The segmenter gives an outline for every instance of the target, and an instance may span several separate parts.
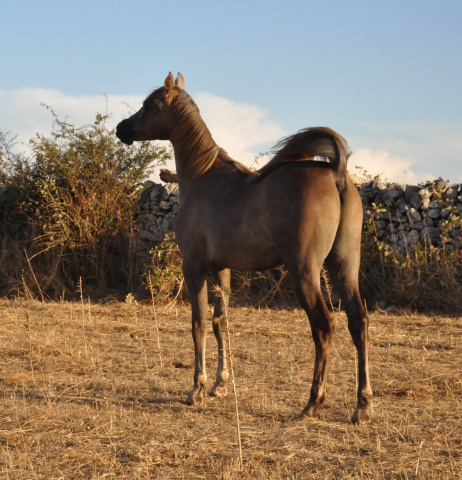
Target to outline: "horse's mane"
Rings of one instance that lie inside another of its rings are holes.
[[[250,178],[250,182],[254,183],[259,181],[264,178],[276,169],[288,163],[301,162],[322,162],[318,165],[329,166],[334,170],[339,170],[339,174],[343,176],[346,170],[346,162],[351,153],[350,152],[346,141],[343,137],[333,130],[327,127],[313,127],[311,128],[303,129],[293,135],[283,138],[273,147],[272,151],[274,154],[273,158]]]
[[[249,168],[231,158],[224,149],[220,148],[215,142],[208,128],[200,115],[199,109],[193,99],[183,90],[176,87],[175,88],[178,93],[175,99],[171,104],[173,116],[173,120],[176,126],[177,130],[183,141],[189,145],[191,149],[195,153],[185,167],[185,173],[192,183],[209,171],[215,163],[217,159],[232,165],[237,169],[245,173],[254,173]]]
[[[221,161],[248,175],[251,183],[257,182],[264,178],[276,169],[288,163],[301,162],[321,162],[323,166],[328,167],[337,172],[336,180],[340,191],[343,187],[347,160],[350,154],[346,140],[333,130],[326,127],[314,127],[301,130],[295,134],[284,138],[277,143],[273,149],[274,157],[258,171],[254,171],[229,156],[226,151],[216,144],[208,128],[200,115],[199,109],[193,99],[183,89],[174,86],[175,98],[171,98],[172,119],[176,126],[177,132],[193,153],[187,164],[183,166],[184,172],[192,184],[210,170],[217,160]],[[157,89],[148,98],[155,99],[162,89]]]

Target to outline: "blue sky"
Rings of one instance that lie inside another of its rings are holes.
[[[91,122],[97,112],[104,110],[104,94],[108,95],[115,123],[128,114],[127,103],[136,109],[145,95],[161,84],[170,70],[184,74],[187,90],[196,100],[216,140],[238,160],[250,163],[254,155],[266,150],[282,136],[308,126],[327,125],[339,131],[349,142],[354,152],[352,162],[363,166],[371,173],[383,173],[387,179],[413,183],[441,177],[462,183],[462,4],[461,0],[315,1],[306,0],[226,1],[98,1],[4,0],[0,8],[0,40],[3,47],[0,65],[0,130],[12,132],[25,141],[37,131],[45,132],[51,128],[51,116],[39,103],[46,103],[77,124]]]

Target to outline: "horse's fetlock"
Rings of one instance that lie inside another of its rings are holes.
[[[370,387],[366,387],[360,391],[358,395],[358,405],[361,405],[366,406],[370,404],[371,404],[373,397],[373,393]]]
[[[201,374],[198,374],[196,380],[196,384],[200,386],[201,388],[206,386],[207,380],[207,375],[203,373],[199,373]]]
[[[214,316],[212,319],[212,324],[215,325],[220,325],[224,323],[226,319],[225,315],[220,315],[222,316]]]

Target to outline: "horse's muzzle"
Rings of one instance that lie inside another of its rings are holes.
[[[116,130],[116,135],[124,144],[128,145],[132,145],[134,141],[132,132],[128,130],[124,124],[124,120],[117,125]]]

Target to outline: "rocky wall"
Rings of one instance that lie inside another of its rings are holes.
[[[376,182],[369,182],[358,185],[363,204],[365,222],[369,221],[378,240],[384,241],[402,254],[407,250],[414,250],[418,244],[443,248],[448,254],[461,244],[462,202],[462,184],[453,184],[441,179],[418,186],[410,185],[402,186],[398,185],[384,186]]]
[[[179,207],[179,189],[178,184],[174,183],[159,184],[148,180],[144,184],[138,204],[136,206],[136,211],[135,220],[139,238],[143,240],[147,240],[152,243],[157,243],[162,241],[166,231],[173,231],[175,218]]]

